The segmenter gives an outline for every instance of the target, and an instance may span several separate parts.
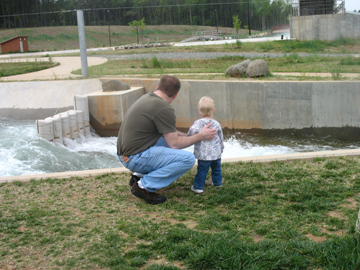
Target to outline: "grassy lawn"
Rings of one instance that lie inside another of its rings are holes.
[[[285,56],[273,58],[268,57],[263,59],[267,62],[270,72],[274,73],[279,72],[296,72],[302,74],[299,76],[283,76],[271,74],[269,77],[259,79],[274,80],[335,80],[344,79],[341,73],[360,73],[360,61],[358,57],[347,56],[343,57],[325,57],[322,53],[348,54],[353,53],[360,53],[360,40],[352,39],[344,39],[330,42],[318,41],[281,41],[250,43],[242,43],[240,42],[229,44],[210,46],[168,47],[162,47],[150,49],[122,50],[95,52],[89,53],[88,56],[114,54],[119,55],[147,53],[176,52],[209,52],[213,53],[224,52],[230,53],[239,52],[258,52],[285,53]],[[183,79],[233,79],[225,76],[226,69],[230,66],[246,59],[244,57],[233,56],[229,57],[219,57],[215,59],[182,59],[162,60],[155,57],[144,60],[112,60],[100,65],[89,67],[90,77],[116,76],[121,75],[128,76],[151,77],[157,77],[161,74],[174,74]],[[1,71],[2,76],[8,76],[26,73],[46,68],[51,67],[51,63],[37,62],[33,64],[26,62],[26,66],[22,63],[1,64]],[[324,78],[318,77],[309,77],[304,73],[331,73],[331,77]],[[304,57],[300,57],[299,53],[310,53],[314,54]],[[77,70],[72,73],[81,75],[81,70]],[[57,55],[60,56],[73,56],[78,54]]]
[[[0,62],[0,77],[11,76],[15,75],[24,74],[41,70],[54,67],[59,65],[59,63],[55,63],[51,61],[30,61],[26,62]]]
[[[167,52],[211,52],[215,53],[222,52],[258,52],[285,53],[285,56],[273,58],[268,57],[263,59],[267,62],[270,72],[296,72],[302,74],[299,76],[290,76],[270,75],[270,77],[258,79],[275,80],[283,79],[288,80],[337,80],[342,79],[341,73],[360,73],[360,58],[350,56],[342,57],[330,57],[324,56],[320,53],[360,53],[360,40],[350,39],[330,42],[316,41],[282,41],[251,43],[235,43],[222,45],[208,46],[169,47],[150,49],[125,50],[95,53],[100,55],[114,54],[123,55],[123,54]],[[123,75],[128,76],[135,75],[139,77],[157,77],[161,74],[174,74],[182,79],[210,79],[225,80],[232,79],[225,76],[226,69],[230,66],[246,59],[244,57],[234,56],[228,56],[211,59],[182,59],[162,60],[155,57],[144,60],[113,60],[98,66],[89,67],[89,74],[94,77],[101,76],[112,76]],[[326,78],[305,76],[305,73],[331,73],[332,76]],[[299,53],[312,53],[313,55],[300,57]],[[74,74],[81,74],[81,70],[76,70]]]
[[[246,78],[232,78],[224,76],[226,69],[232,65],[245,60],[245,57],[235,56],[228,56],[212,59],[176,59],[162,60],[155,57],[144,60],[111,60],[101,65],[91,66],[88,68],[90,77],[120,76],[154,77],[158,78],[160,74],[174,74],[182,79],[208,79],[227,80],[231,79],[240,80]],[[293,76],[289,79],[305,80],[315,79],[318,80],[341,79],[341,73],[360,73],[360,59],[355,57],[327,57],[316,55],[301,57],[295,53],[283,57],[271,58],[264,58],[268,65],[270,72],[295,72],[300,73],[300,77]],[[26,73],[48,68],[58,65],[58,63],[38,61],[36,62],[26,62],[18,63],[14,62],[6,63],[0,63],[0,74],[3,76],[8,76]],[[307,77],[304,73],[330,73],[334,76],[325,78]],[[288,79],[289,76],[283,76],[271,74],[268,78],[257,78],[261,80],[271,80]],[[81,70],[77,70],[72,73],[82,75]]]
[[[189,191],[196,171],[192,170],[161,192],[169,199],[165,204],[152,206],[130,194],[129,174],[109,174],[100,176],[68,179],[48,179],[39,181],[4,183],[0,185],[0,268],[7,269],[33,268],[54,269],[248,269],[360,269],[360,251],[359,238],[354,233],[360,198],[360,157],[340,158],[318,158],[308,161],[275,162],[270,164],[242,163],[223,164],[224,186],[220,188],[211,187],[210,175],[202,195]]]
[[[158,74],[174,74],[180,78],[197,79],[195,78],[214,79],[231,79],[225,76],[226,69],[232,65],[244,61],[244,57],[232,56],[234,57],[219,57],[215,59],[182,59],[162,60],[155,57],[144,60],[112,60],[100,65],[89,67],[89,74],[94,77],[99,76],[103,76],[134,75],[144,77],[158,77]],[[311,73],[360,73],[360,59],[352,57],[331,57],[313,56],[301,57],[297,54],[291,54],[283,57],[273,58],[265,58],[264,60],[267,62],[270,72],[286,72]],[[271,76],[263,79],[279,79],[279,76]],[[81,74],[81,69],[72,73]],[[327,80],[330,78],[318,78]]]

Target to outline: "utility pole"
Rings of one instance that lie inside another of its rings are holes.
[[[109,46],[111,47],[111,38],[110,23],[110,15],[109,10],[107,10],[108,18],[108,25],[109,39],[109,43],[110,45]]]
[[[88,77],[89,75],[88,71],[87,54],[86,41],[85,34],[84,19],[83,10],[77,10],[77,19],[78,27],[79,43],[81,60],[82,76],[83,77]]]
[[[218,32],[218,11],[219,10],[215,9],[216,14],[216,18],[217,24],[216,23],[217,29]]]
[[[250,17],[250,1],[252,0],[248,0],[248,19],[249,33],[250,38],[251,36],[251,32]]]

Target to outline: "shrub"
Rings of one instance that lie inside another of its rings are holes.
[[[161,64],[159,60],[158,61],[157,57],[154,56],[152,59],[151,64],[152,68],[161,68]]]

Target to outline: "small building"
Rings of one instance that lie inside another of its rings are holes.
[[[0,53],[17,52],[26,52],[29,50],[28,47],[28,39],[27,41],[28,36],[17,36],[7,40],[0,43]]]

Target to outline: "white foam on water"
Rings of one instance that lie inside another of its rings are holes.
[[[36,131],[35,121],[17,121],[5,119],[0,119],[0,176],[9,176],[39,174],[58,172],[87,170],[122,167],[116,153],[116,137],[100,137],[93,133],[85,137],[81,136],[75,140],[65,139],[65,145],[55,144],[39,137]],[[294,136],[286,137],[262,137],[255,134],[250,135],[248,134],[237,133],[235,134],[225,134],[226,140],[224,144],[225,148],[222,157],[223,159],[227,158],[271,155],[301,152],[307,152],[359,148],[360,142],[356,141],[340,141],[330,137],[320,138],[316,138],[313,136],[305,136],[298,138]],[[193,146],[184,149],[193,152]]]
[[[96,169],[121,167],[122,166],[117,157],[116,152],[116,138],[102,138],[94,134],[85,137],[83,136],[75,140],[65,139],[65,145],[57,144],[48,141],[38,136],[34,122],[24,121],[20,121],[0,120],[0,177],[5,176],[26,175],[70,171],[76,171]]]
[[[280,145],[272,146],[262,146],[250,143],[243,140],[239,140],[234,136],[230,136],[232,137],[226,139],[224,143],[224,150],[222,155],[222,159],[231,158],[256,156],[271,155],[291,153],[295,151],[288,147]],[[191,146],[185,149],[188,151],[193,152],[195,146]]]

